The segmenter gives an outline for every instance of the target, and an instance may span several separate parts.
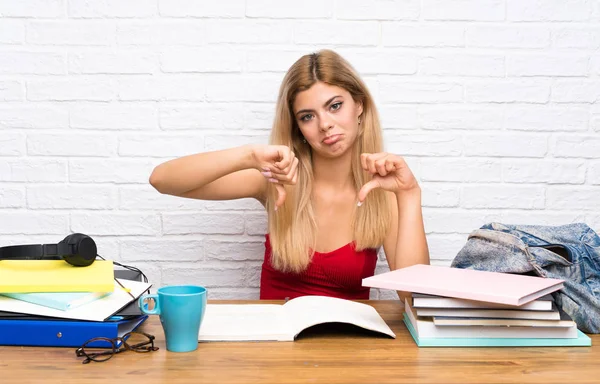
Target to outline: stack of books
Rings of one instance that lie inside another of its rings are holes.
[[[137,307],[136,299],[149,288],[150,284],[137,281],[117,278],[112,261],[96,261],[88,267],[74,267],[61,260],[1,260],[0,265],[0,345],[79,347],[89,339],[97,337],[115,338],[135,329],[148,317],[133,309],[133,303]]]
[[[576,325],[568,315],[555,307],[551,294],[521,306],[504,306],[492,303],[413,293],[413,304],[406,300],[405,305],[404,321],[416,343],[420,346],[585,346],[591,345],[591,339],[577,329]]]
[[[522,275],[423,265],[409,267],[363,279],[364,286],[412,292],[412,303],[407,299],[405,305],[404,322],[417,345],[421,347],[533,346],[591,346],[591,339],[577,329],[577,324],[556,306],[551,294],[564,286],[562,280]]]

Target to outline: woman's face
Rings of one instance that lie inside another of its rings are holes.
[[[359,131],[358,119],[363,110],[362,104],[355,102],[349,92],[342,88],[326,84],[321,82],[317,82],[307,90],[298,93],[293,103],[293,113],[298,126],[307,142],[317,154],[327,157],[335,157],[344,153],[353,146]]]

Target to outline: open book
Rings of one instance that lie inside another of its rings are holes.
[[[330,323],[345,323],[350,324],[395,338],[395,334],[372,306],[347,300],[322,296],[303,296],[291,300],[284,304],[207,304],[206,312],[199,332],[199,341],[292,341],[304,330],[317,324]]]

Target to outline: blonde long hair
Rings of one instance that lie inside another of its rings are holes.
[[[297,94],[310,88],[317,81],[342,88],[348,91],[356,102],[361,102],[363,106],[361,129],[352,150],[351,168],[356,192],[372,177],[363,171],[360,160],[360,153],[375,153],[383,151],[382,133],[377,111],[372,98],[366,86],[357,73],[345,59],[331,50],[323,50],[302,57],[292,65],[286,74],[280,87],[273,127],[271,132],[270,143],[274,145],[285,145],[291,147],[299,161],[297,185],[285,185],[287,197],[284,204],[274,211],[274,203],[277,197],[276,189],[270,185],[267,199],[268,225],[272,250],[271,262],[274,268],[282,271],[299,273],[305,270],[314,254],[317,226],[312,202],[313,172],[310,146],[302,141],[302,136],[293,114],[292,105]],[[353,225],[355,248],[359,250],[379,247],[388,231],[391,219],[389,202],[384,191],[376,189],[371,191],[360,209],[355,209]]]

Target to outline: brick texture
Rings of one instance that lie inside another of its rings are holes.
[[[77,231],[96,236],[102,256],[144,268],[156,288],[166,284],[190,283],[207,285],[213,298],[257,298],[267,222],[262,205],[250,199],[226,202],[189,200],[159,194],[147,182],[154,166],[173,157],[245,144],[267,142],[279,86],[286,70],[299,56],[321,48],[333,48],[347,58],[365,80],[377,104],[384,131],[386,150],[404,156],[422,185],[425,223],[433,264],[448,265],[465,242],[469,232],[490,221],[554,225],[583,221],[600,231],[600,7],[588,0],[371,0],[284,2],[272,0],[197,1],[193,0],[0,0],[0,245],[59,241],[68,233]],[[395,298],[395,293],[373,290],[372,298]],[[388,269],[381,255],[377,272]]]

